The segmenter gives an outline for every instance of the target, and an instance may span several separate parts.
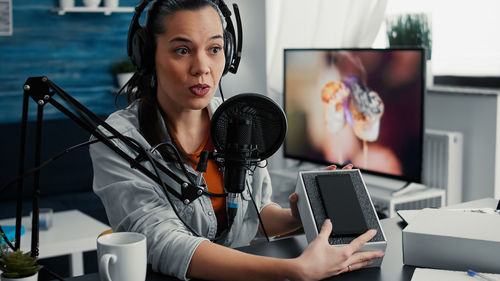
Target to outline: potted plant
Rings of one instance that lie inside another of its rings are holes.
[[[427,15],[422,13],[416,14],[404,14],[389,18],[386,20],[387,26],[387,34],[390,46],[414,46],[421,46],[427,48],[427,59],[431,60],[432,46],[431,29],[429,20]]]
[[[114,73],[116,77],[117,83],[120,89],[121,88],[126,84],[125,83],[131,78],[134,73],[135,69],[133,64],[132,63],[129,59],[123,59],[125,60],[118,61],[114,63],[113,64],[111,69],[112,73]]]
[[[433,83],[431,68],[432,46],[431,24],[427,14],[421,13],[414,14],[405,14],[389,17],[386,20],[386,31],[390,47],[426,47],[426,56],[427,62],[426,66],[427,78],[426,76],[427,85],[432,85]]]
[[[14,251],[10,251],[4,243],[0,248],[0,270],[2,271],[1,278],[2,281],[38,281],[38,272],[43,267],[37,264],[37,259],[30,256],[30,253],[24,253],[19,250]]]

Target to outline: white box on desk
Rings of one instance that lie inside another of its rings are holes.
[[[311,243],[318,235],[325,218],[326,214],[322,203],[318,197],[319,192],[318,187],[314,181],[314,178],[319,175],[334,174],[348,174],[352,179],[358,198],[361,202],[363,214],[369,228],[373,228],[377,230],[376,236],[362,246],[358,251],[379,250],[385,252],[387,245],[387,241],[374,207],[359,169],[352,169],[348,170],[328,170],[306,171],[299,171],[297,178],[296,191],[299,197],[298,203],[298,207],[301,219],[308,243]],[[374,259],[372,264],[366,267],[380,267],[383,258]],[[329,243],[335,246],[339,246],[344,245],[354,238],[346,238],[346,243]],[[339,238],[337,241],[343,239]]]
[[[469,269],[481,272],[500,273],[500,214],[487,214],[475,212],[466,212],[458,210],[434,209],[423,209],[412,219],[410,224],[404,228],[402,232],[403,254],[403,264],[431,268],[465,271]]]

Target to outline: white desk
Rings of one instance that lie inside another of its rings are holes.
[[[87,251],[96,250],[96,240],[98,235],[102,232],[110,228],[110,227],[77,210],[69,210],[71,211],[55,212],[53,215],[53,226],[48,230],[40,230],[39,235],[39,259],[65,255],[70,255],[70,276],[84,275],[83,258],[83,252]],[[21,238],[21,249],[23,252],[31,250],[31,221],[29,217],[23,217],[22,223],[27,232]],[[15,218],[0,220],[0,225],[15,225]]]

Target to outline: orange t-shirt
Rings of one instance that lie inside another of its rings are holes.
[[[219,169],[219,168],[214,160],[210,159],[207,164],[207,171],[203,175],[209,192],[217,194],[221,194],[224,193],[223,184],[223,173]],[[211,197],[211,201],[217,220],[217,236],[225,229],[227,228],[226,197]],[[203,150],[211,151],[215,150],[208,133],[203,142],[198,150],[191,154],[188,154],[188,156],[192,161],[192,166],[195,170],[199,159],[198,156]]]

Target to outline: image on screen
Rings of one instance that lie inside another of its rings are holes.
[[[325,164],[345,165],[351,163],[362,171],[414,182],[421,182],[422,141],[423,135],[423,101],[425,90],[425,50],[418,49],[284,49],[284,91],[285,111],[288,121],[288,130],[284,145],[285,157]]]

